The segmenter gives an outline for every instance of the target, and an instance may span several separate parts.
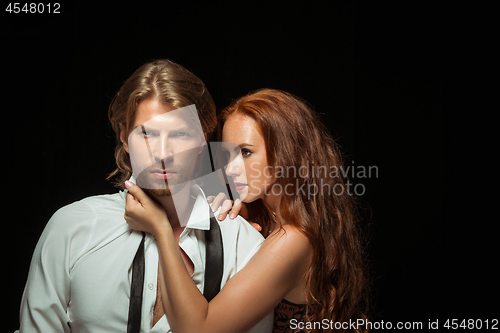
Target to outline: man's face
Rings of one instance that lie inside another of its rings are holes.
[[[171,105],[166,105],[155,99],[150,99],[141,102],[138,106],[132,130],[127,141],[122,140],[125,150],[129,153],[133,172],[138,186],[151,195],[162,196],[174,194],[190,184],[197,161],[198,155],[202,150],[205,140],[199,121],[193,121],[193,111],[197,115],[194,105],[175,110]]]

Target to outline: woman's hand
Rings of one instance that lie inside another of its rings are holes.
[[[259,224],[248,221],[248,210],[245,204],[239,198],[234,201],[227,199],[227,196],[222,192],[215,197],[213,196],[207,196],[207,201],[210,205],[213,212],[215,213],[219,207],[222,207],[220,212],[217,218],[220,221],[224,220],[229,213],[230,219],[234,219],[238,214],[249,222],[257,231],[261,231],[263,229]]]
[[[143,192],[141,188],[129,181],[125,181],[125,185],[128,190],[126,198],[125,214],[124,215],[125,219],[131,228],[135,230],[147,232],[156,237],[157,234],[162,233],[171,228],[168,218],[164,210],[145,193]]]

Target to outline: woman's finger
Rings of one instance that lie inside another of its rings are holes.
[[[245,219],[248,220],[249,216],[248,211],[248,209],[245,203],[243,202],[238,198],[239,199],[236,199],[230,213],[230,218],[233,219],[237,216],[239,215]]]
[[[256,230],[260,232],[262,229],[262,227],[258,224],[253,222],[249,222]]]
[[[129,194],[131,194],[141,205],[145,205],[143,204],[151,200],[142,189],[133,183],[127,180],[126,182],[125,180],[125,185],[127,189]]]
[[[249,218],[249,214],[247,205],[245,203],[241,202],[241,209],[239,211],[239,215],[245,219],[248,220]]]
[[[234,219],[239,213],[242,207],[242,202],[239,198],[234,201],[234,204],[230,212],[230,219]]]
[[[227,198],[225,194],[221,192],[215,197],[211,205],[212,211],[214,212],[218,211],[217,210]]]
[[[125,215],[125,216],[129,217],[127,216],[132,212],[138,207],[142,207],[141,203],[137,199],[131,192],[127,192],[126,196]]]
[[[220,214],[219,212],[218,219],[221,221],[225,219],[231,209],[233,203],[231,200],[227,200],[225,201],[224,201],[221,207]]]

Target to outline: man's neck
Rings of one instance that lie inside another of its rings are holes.
[[[192,209],[194,201],[190,198],[190,183],[188,182],[184,188],[174,194],[167,196],[155,196],[155,200],[162,206],[166,213],[173,230],[174,234],[177,238],[184,229],[191,214]]]

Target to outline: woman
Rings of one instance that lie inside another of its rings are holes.
[[[304,101],[284,91],[264,89],[238,99],[222,111],[219,120],[219,140],[236,144],[241,148],[241,157],[230,156],[236,152],[228,152],[230,159],[226,172],[234,181],[242,202],[246,203],[250,220],[259,224],[266,239],[252,260],[225,285],[217,296],[208,304],[187,273],[164,211],[153,205],[142,205],[142,200],[149,200],[136,185],[128,186],[129,190],[139,201],[127,200],[127,221],[133,229],[149,232],[155,236],[161,259],[162,298],[167,317],[174,332],[240,332],[251,327],[275,308],[274,332],[300,332],[295,322],[323,322],[329,325],[320,327],[319,331],[335,331],[342,323],[366,318],[360,308],[363,299],[364,277],[360,241],[354,211],[353,198],[346,187],[341,173],[342,161],[339,149],[320,122],[318,117]],[[364,331],[361,326],[355,331]],[[240,206],[231,212],[236,213]]]

